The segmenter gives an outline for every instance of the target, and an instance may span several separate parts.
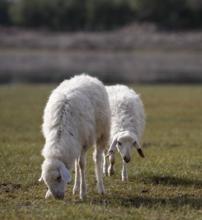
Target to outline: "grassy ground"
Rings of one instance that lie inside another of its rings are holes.
[[[140,220],[145,219],[170,219],[174,220],[181,219],[202,219],[202,134],[202,116],[201,112],[202,106],[201,98],[202,86],[137,86],[136,90],[142,94],[147,114],[147,124],[144,139],[144,149],[146,156],[144,160],[138,157],[135,152],[129,167],[129,183],[123,183],[120,179],[120,160],[117,159],[116,174],[112,178],[106,177],[105,182],[107,194],[102,197],[97,194],[93,168],[92,153],[88,153],[88,168],[87,172],[88,190],[88,196],[85,202],[79,201],[78,197],[73,197],[71,193],[73,182],[69,186],[64,201],[45,200],[44,195],[46,190],[45,186],[37,181],[40,174],[40,167],[42,160],[40,152],[44,142],[40,132],[41,118],[43,109],[49,93],[53,86],[4,86],[0,87],[0,219],[22,219],[134,219]]]

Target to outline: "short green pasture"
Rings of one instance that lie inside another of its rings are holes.
[[[46,188],[44,184],[38,182],[42,160],[40,153],[44,142],[41,132],[42,114],[47,98],[54,86],[42,85],[12,85],[0,87],[0,220],[49,219],[88,219],[101,220],[105,219],[124,220],[128,219],[135,220],[147,219],[152,220],[179,220],[202,219],[202,85],[144,85],[132,86],[140,93],[144,103],[147,116],[146,127],[143,143],[146,159],[141,159],[134,150],[132,160],[129,165],[129,179],[127,183],[121,181],[120,171],[121,161],[118,153],[116,163],[116,174],[112,177],[105,177],[104,181],[107,195],[101,196],[97,194],[92,155],[92,150],[88,152],[87,170],[88,195],[86,201],[81,201],[72,195],[73,182],[68,186],[64,201],[48,200],[44,199]]]

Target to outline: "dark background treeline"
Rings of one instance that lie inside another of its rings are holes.
[[[155,23],[160,27],[171,29],[198,28],[202,27],[202,0],[0,0],[0,25],[6,25],[36,28],[47,28],[51,30],[106,30],[113,29],[131,22],[137,21],[140,22],[150,21]]]

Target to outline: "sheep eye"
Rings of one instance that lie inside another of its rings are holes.
[[[122,145],[122,143],[118,141],[119,142],[117,142],[120,147]]]
[[[58,176],[56,180],[59,182],[61,182],[61,176]]]

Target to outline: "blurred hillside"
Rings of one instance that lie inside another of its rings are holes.
[[[57,82],[77,73],[86,72],[98,76],[106,82],[124,82],[128,83],[139,82],[154,83],[158,82],[187,83],[195,83],[202,82],[202,0],[95,0],[0,0],[0,83],[23,82]]]
[[[9,28],[1,28],[0,41],[0,80],[2,83],[15,82],[51,82],[60,81],[76,73],[85,72],[98,76],[106,82],[153,82],[176,82],[181,83],[202,82],[202,31],[197,31],[175,32],[159,31],[155,26],[146,24],[142,25],[134,24],[115,31],[105,32],[85,32],[67,33],[69,32],[54,33],[46,31],[32,31]]]

